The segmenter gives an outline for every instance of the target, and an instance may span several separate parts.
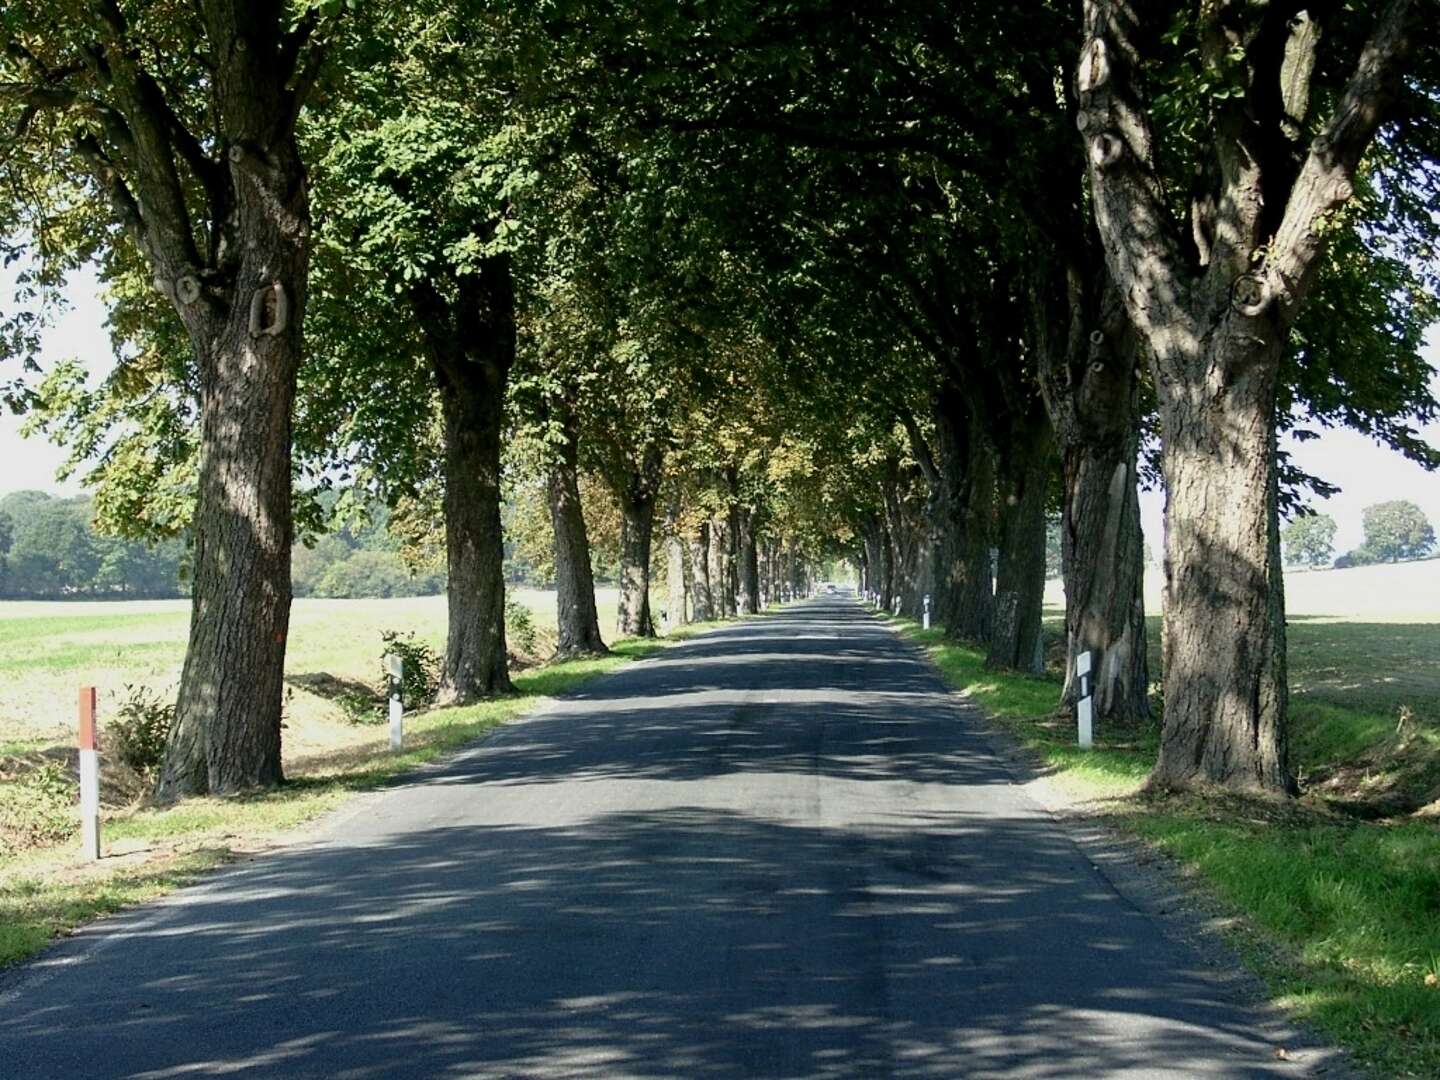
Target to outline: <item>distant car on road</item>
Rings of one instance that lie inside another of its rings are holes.
[[[827,583],[825,587],[826,594],[835,594],[837,591],[836,586],[832,583]]]

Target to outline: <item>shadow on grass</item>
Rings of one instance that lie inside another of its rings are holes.
[[[939,627],[924,631],[913,620],[889,618],[904,637],[924,649],[947,683],[979,706],[988,717],[1040,759],[1032,768],[1034,775],[1058,775],[1084,784],[1090,794],[1101,796],[1127,795],[1138,789],[1153,765],[1158,744],[1158,727],[1135,730],[1097,730],[1093,748],[1079,748],[1074,719],[1057,710],[1063,684],[1056,675],[1032,676],[986,668],[983,650],[947,637]]]

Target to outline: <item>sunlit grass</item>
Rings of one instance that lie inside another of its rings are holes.
[[[1207,808],[1182,804],[1125,815],[1124,825],[1202,873],[1223,900],[1243,914],[1258,933],[1245,938],[1247,957],[1283,1003],[1354,1051],[1361,1060],[1384,1076],[1440,1077],[1440,937],[1440,829],[1431,821],[1389,825],[1323,822],[1304,824],[1246,821],[1237,813],[1217,819]],[[1263,948],[1266,942],[1279,942],[1280,949]]]
[[[1061,680],[1052,676],[1031,676],[987,670],[983,653],[972,646],[946,638],[942,629],[923,630],[910,619],[891,619],[903,636],[924,648],[947,682],[981,707],[991,719],[1020,740],[1039,757],[1061,787],[1091,797],[1113,797],[1135,793],[1154,762],[1155,732],[1097,732],[1093,749],[1080,749],[1073,720],[1056,717],[1061,691]]]

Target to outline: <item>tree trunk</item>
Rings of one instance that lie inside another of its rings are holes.
[[[1061,707],[1072,707],[1077,695],[1076,656],[1090,652],[1093,719],[1097,729],[1116,728],[1133,730],[1149,722],[1149,680],[1143,588],[1143,539],[1139,515],[1137,461],[1139,438],[1139,346],[1115,289],[1107,287],[1102,269],[1049,266],[1038,274],[1035,317],[1040,330],[1040,383],[1060,450],[1063,505],[1060,525],[1066,625],[1066,671]]]
[[[455,705],[514,690],[508,677],[504,614],[503,546],[500,509],[501,450],[506,384],[515,353],[514,288],[508,256],[487,259],[481,273],[456,283],[456,300],[450,301],[430,282],[417,282],[410,292],[427,345],[439,391],[445,438],[445,513],[448,621],[446,650],[436,704]]]
[[[291,430],[305,309],[310,233],[305,173],[293,136],[269,147],[270,169],[264,177],[251,178],[240,162],[230,163],[236,179],[232,218],[240,255],[224,288],[207,283],[193,302],[175,301],[200,367],[200,452],[197,502],[194,519],[194,572],[189,637],[157,797],[164,802],[191,795],[225,794],[282,782],[281,739],[284,664],[291,600],[290,560],[293,541]],[[220,87],[224,99],[245,95],[245,86]],[[252,301],[259,294],[260,324],[252,324]],[[265,101],[246,99],[244,105],[264,111]],[[260,115],[255,128],[267,131],[271,121]]]
[[[1167,489],[1163,659],[1165,707],[1160,753],[1149,784],[1171,790],[1216,783],[1233,789],[1294,792],[1295,785],[1288,769],[1286,727],[1288,696],[1283,588],[1276,503],[1277,477],[1273,421],[1276,363],[1234,364],[1233,356],[1216,363],[1206,358],[1210,372],[1240,372],[1223,379],[1213,375],[1203,397],[1187,386],[1162,395],[1162,420],[1167,435],[1163,458]],[[1224,334],[1210,339],[1224,349]]]
[[[712,594],[710,571],[710,550],[709,523],[702,521],[689,545],[693,599],[693,617],[698,622],[712,621],[715,617],[715,607]]]
[[[711,586],[719,616],[723,618],[735,617],[737,610],[734,583],[733,561],[731,555],[733,544],[731,528],[726,520],[717,517],[712,521],[710,534],[711,572]]]
[[[672,506],[667,514],[666,545],[667,594],[666,626],[668,631],[687,623],[686,603],[687,592],[685,576],[686,562],[686,549],[684,540],[679,530],[678,517],[678,508]]]
[[[998,515],[999,530],[994,623],[987,653],[987,666],[1040,674],[1045,670],[1042,623],[1045,565],[1046,506],[1054,467],[1054,442],[1048,420],[1037,402],[1025,418],[1014,423],[1001,460],[999,491],[1002,502]]]
[[[994,618],[993,574],[990,537],[994,492],[994,459],[980,426],[969,415],[970,405],[954,387],[937,402],[937,428],[941,478],[940,498],[936,499],[937,549],[935,568],[939,619],[949,637],[981,643],[989,640]]]
[[[654,496],[647,491],[643,493],[631,491],[620,497],[620,508],[622,513],[620,586],[618,632],[621,637],[655,637],[656,633],[650,607],[650,563],[654,513]]]
[[[567,402],[559,406],[559,427],[563,437],[548,473],[547,492],[554,539],[555,576],[557,597],[557,658],[567,658],[608,652],[599,629],[590,550],[578,484],[578,438],[573,410]]]
[[[738,592],[738,607],[741,614],[756,614],[760,610],[757,544],[755,533],[755,513],[750,507],[738,507],[735,513],[738,560],[737,575],[739,587]]]

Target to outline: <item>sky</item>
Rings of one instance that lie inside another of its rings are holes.
[[[1428,473],[1395,452],[1347,430],[1329,430],[1316,440],[1299,443],[1287,440],[1286,447],[1299,467],[1340,487],[1340,492],[1327,500],[1314,500],[1313,508],[1331,515],[1338,525],[1335,547],[1337,554],[1359,546],[1362,541],[1361,512],[1366,505],[1403,498],[1417,503],[1440,530],[1440,473]],[[47,369],[64,358],[81,358],[98,379],[114,365],[113,353],[104,326],[104,308],[97,295],[98,284],[92,271],[73,274],[66,289],[67,310],[53,322],[42,340],[41,366]],[[0,410],[0,494],[31,488],[73,495],[82,490],[76,477],[60,483],[54,477],[66,455],[39,437],[23,438],[20,433],[23,420]],[[1158,557],[1163,547],[1163,492],[1141,492],[1142,522],[1150,548]],[[1426,345],[1426,358],[1437,371],[1433,387],[1440,397],[1440,329],[1434,328]],[[1440,422],[1421,427],[1422,439],[1440,448]],[[9,278],[0,271],[0,299],[11,295]]]

